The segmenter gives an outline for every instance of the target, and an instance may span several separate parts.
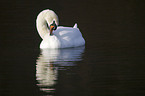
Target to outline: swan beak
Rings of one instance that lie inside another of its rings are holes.
[[[52,24],[50,27],[50,34],[51,36],[54,29],[54,26]]]

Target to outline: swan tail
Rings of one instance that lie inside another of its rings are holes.
[[[77,23],[75,23],[73,27],[74,28],[78,28],[77,25]]]

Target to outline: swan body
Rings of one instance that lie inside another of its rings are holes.
[[[74,47],[81,46],[85,44],[85,41],[76,23],[73,27],[70,27],[58,26],[59,22],[58,17],[54,12],[54,11],[48,9],[46,10],[45,10],[39,13],[39,15],[37,17],[36,24],[38,32],[41,38],[43,39],[40,45],[41,50],[42,49],[49,48],[61,48]],[[55,22],[57,27],[57,29],[52,31],[54,32],[50,36],[51,30],[50,32],[51,25],[54,21]]]

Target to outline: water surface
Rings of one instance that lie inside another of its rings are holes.
[[[41,0],[41,2],[38,0],[20,0],[6,1],[0,0],[0,6],[1,10],[0,19],[1,23],[0,24],[0,43],[1,41],[0,48],[1,52],[0,57],[0,96],[145,96],[145,58],[144,60],[145,54],[145,38],[144,40],[145,34],[145,18],[144,9],[145,11],[144,1],[128,0],[91,0],[87,1],[75,0],[77,1],[55,0],[51,1],[47,0]],[[39,46],[41,39],[38,34],[36,28],[35,21],[37,16],[39,12],[47,8],[52,9],[58,14],[60,21],[60,25],[73,26],[77,22],[80,29],[86,41],[85,47],[74,48],[54,50],[40,50]]]
[[[73,72],[72,73],[71,70],[76,69],[77,63],[75,63],[82,60],[82,56],[84,52],[84,46],[75,48],[57,49],[45,49],[41,50],[41,53],[38,58],[36,64],[36,79],[38,82],[37,84],[40,88],[40,90],[45,92],[49,94],[54,94],[56,90],[56,87],[59,83],[59,78],[61,78],[61,71],[66,71],[66,72],[67,73],[62,74],[67,76],[65,78],[74,74],[73,76],[75,76],[76,72]],[[71,72],[67,72],[68,71],[70,71]]]

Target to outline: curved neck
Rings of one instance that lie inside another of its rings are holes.
[[[48,27],[51,25],[49,24],[52,24],[55,19],[55,21],[58,26],[59,21],[58,23],[58,18],[56,14],[51,10],[48,9],[43,11],[37,16],[36,22],[37,30],[41,38],[43,39],[45,35],[46,35],[51,32],[49,31]]]

